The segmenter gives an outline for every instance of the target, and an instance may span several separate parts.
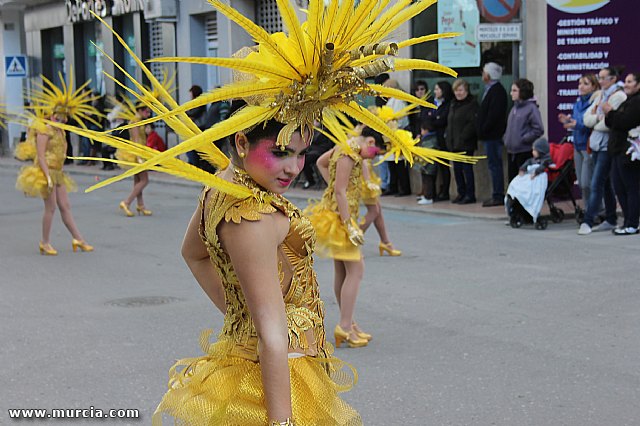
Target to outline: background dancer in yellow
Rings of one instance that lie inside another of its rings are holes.
[[[86,243],[75,222],[68,197],[68,191],[76,191],[76,183],[62,170],[66,156],[67,144],[64,131],[46,124],[41,120],[34,117],[29,132],[35,135],[36,153],[33,165],[22,167],[17,179],[16,188],[27,195],[42,198],[45,202],[42,223],[42,236],[39,245],[40,254],[57,256],[57,252],[50,243],[50,233],[56,208],[60,210],[61,216],[64,224],[72,235],[72,248],[74,252],[78,249],[88,252],[93,251],[93,247]],[[43,76],[43,84],[32,94],[36,115],[47,117],[54,123],[66,123],[69,117],[84,126],[84,120],[93,121],[92,115],[99,116],[98,111],[91,106],[92,94],[87,88],[88,82],[76,89],[73,84],[73,71],[67,84],[60,74],[61,90]]]
[[[354,320],[356,299],[364,273],[364,262],[360,249],[364,241],[363,233],[359,225],[359,211],[361,195],[363,160],[374,158],[384,146],[382,136],[366,126],[359,136],[349,139],[346,146],[337,146],[319,158],[317,165],[328,185],[320,202],[309,206],[306,211],[317,232],[318,252],[334,259],[334,291],[340,310],[340,322],[334,329],[335,342],[338,347],[345,341],[351,347],[365,347],[372,336],[360,330]],[[342,136],[333,135],[338,138]]]

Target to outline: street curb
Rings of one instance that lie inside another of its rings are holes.
[[[395,203],[387,201],[388,197],[380,197],[381,205],[384,209],[403,212],[407,212],[440,216],[451,216],[471,219],[494,220],[507,220],[506,213],[502,214],[490,213],[486,214],[482,213],[449,209],[441,208],[415,206]],[[70,175],[94,176],[101,178],[109,178],[117,175],[110,171],[102,171],[98,165],[94,166],[95,170],[84,168],[87,166],[66,165],[64,171]],[[181,187],[199,188],[202,186],[197,183],[175,178],[159,173],[152,172],[153,176],[152,182]],[[322,195],[322,191],[314,190],[302,192],[302,190],[294,188],[287,193],[286,197],[291,200],[306,202],[311,199],[320,199]],[[21,162],[12,158],[6,157],[0,157],[0,168],[5,168],[18,169],[31,163],[28,162]],[[567,213],[566,218],[571,217]]]

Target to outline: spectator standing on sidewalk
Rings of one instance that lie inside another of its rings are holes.
[[[472,156],[477,147],[476,125],[478,105],[474,97],[469,92],[469,83],[463,79],[456,79],[453,84],[453,89],[455,97],[450,108],[446,133],[446,140],[448,151],[464,153],[465,155]],[[476,202],[473,164],[461,162],[452,162],[458,195],[451,203],[472,204]]]
[[[395,155],[390,155],[385,161],[389,170],[389,186],[381,195],[407,196],[411,194],[408,163],[401,156],[396,163]],[[407,107],[407,103],[402,100],[390,97],[385,105],[391,108],[395,113]],[[409,120],[407,116],[397,119],[397,129],[407,129],[409,126]],[[398,90],[402,90],[397,80],[389,79],[382,86],[393,88]]]
[[[186,112],[187,116],[195,123],[202,121],[207,111],[206,105],[202,105]],[[194,150],[186,153],[189,164],[196,166],[199,164],[200,158],[197,152]],[[197,85],[193,85],[189,90],[190,95],[192,100],[200,96],[203,92],[202,86]]]
[[[518,79],[513,84],[511,90],[511,97],[514,103],[508,117],[506,131],[504,137],[504,142],[506,146],[508,155],[508,180],[510,181],[519,173],[519,169],[525,161],[532,157],[532,146],[533,142],[544,134],[544,127],[538,105],[537,101],[534,97],[534,86],[532,82],[526,79]]]
[[[629,235],[638,234],[640,217],[640,161],[634,160],[630,157],[628,137],[631,130],[635,129],[633,137],[637,140],[640,127],[640,73],[629,73],[626,78],[624,84],[624,91],[627,98],[615,111],[610,103],[603,104],[602,109],[605,115],[605,124],[610,128],[609,151],[612,163],[611,178],[615,192],[622,209],[624,217],[623,227],[613,230],[614,235]]]
[[[486,151],[488,168],[490,173],[492,186],[492,197],[482,203],[483,207],[503,205],[504,199],[504,178],[502,154],[503,150],[503,136],[506,128],[507,114],[507,92],[499,80],[502,76],[502,67],[494,62],[488,62],[483,66],[482,79],[485,84],[478,112],[477,125],[478,138],[484,146]]]
[[[584,114],[594,100],[595,96],[595,92],[599,89],[599,84],[597,78],[594,74],[583,74],[579,80],[578,89],[579,95],[573,107],[572,115],[559,114],[558,119],[562,123],[564,128],[572,132],[572,136],[574,147],[574,161],[576,173],[585,207],[590,195],[590,187],[593,168],[592,160],[587,148],[592,129],[588,128],[584,123]]]
[[[606,125],[603,105],[607,103],[611,106],[611,110],[616,110],[625,101],[627,96],[617,83],[618,77],[618,71],[611,67],[607,67],[600,70],[598,74],[598,79],[601,89],[596,95],[593,103],[584,114],[584,122],[586,126],[593,129],[589,141],[589,146],[592,152],[593,170],[591,185],[591,191],[586,210],[584,220],[578,231],[578,235],[587,235],[594,231],[606,231],[615,229],[617,222],[616,201],[610,178],[611,158],[608,151],[609,129]],[[594,228],[594,220],[599,211],[603,197],[605,209],[605,220],[601,224]]]
[[[145,132],[147,136],[146,144],[147,146],[160,152],[166,151],[166,145],[164,141],[160,135],[155,131],[155,127],[153,123],[149,123],[145,125]]]
[[[437,82],[434,86],[434,99],[437,109],[429,109],[427,114],[426,121],[427,128],[436,133],[437,143],[436,148],[440,150],[447,151],[446,140],[445,136],[446,132],[448,116],[451,104],[454,97],[452,86],[449,82],[444,80]],[[440,186],[433,201],[445,201],[449,200],[450,175],[450,168],[448,164],[436,163],[437,172],[436,179],[438,174],[440,175]]]

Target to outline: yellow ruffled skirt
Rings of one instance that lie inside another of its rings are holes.
[[[17,144],[14,151],[14,157],[21,161],[33,161],[36,156],[36,147],[33,141],[28,140]]]
[[[322,201],[314,204],[313,202],[305,209],[305,213],[310,220],[316,232],[316,253],[321,256],[346,261],[359,261],[362,257],[360,247],[353,244],[349,239],[347,231],[341,221],[338,213],[325,207]]]
[[[16,189],[17,189],[32,197],[48,198],[49,192],[46,176],[39,166],[33,165],[21,167],[16,183]],[[61,185],[65,187],[68,192],[73,192],[77,190],[77,186],[74,180],[61,170],[53,169],[49,169],[49,174],[54,185]]]
[[[115,154],[115,158],[118,160],[123,161],[129,163],[137,163],[139,164],[143,162],[140,157],[137,156],[131,153],[121,149],[117,149]],[[120,164],[121,167],[126,169],[132,167],[125,164]]]
[[[259,363],[246,359],[229,355],[229,343],[221,341],[208,346],[206,356],[178,361],[170,371],[169,388],[153,416],[152,426],[162,425],[161,415],[169,414],[177,426],[260,426],[269,425]],[[339,397],[336,393],[350,389],[353,379],[346,384],[347,374],[334,368],[336,364],[344,364],[334,358],[324,361],[311,357],[289,358],[293,418],[298,426],[340,425],[349,426],[362,426],[362,421],[358,413]],[[327,374],[327,366],[335,372]]]

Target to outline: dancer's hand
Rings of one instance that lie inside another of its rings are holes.
[[[47,179],[47,184],[48,190],[50,193],[53,189],[53,185],[54,186],[51,178],[48,174],[46,177]]]
[[[364,242],[364,237],[361,228],[357,225],[353,219],[350,219],[342,223],[346,228],[349,240],[353,245],[358,246],[362,245]]]

